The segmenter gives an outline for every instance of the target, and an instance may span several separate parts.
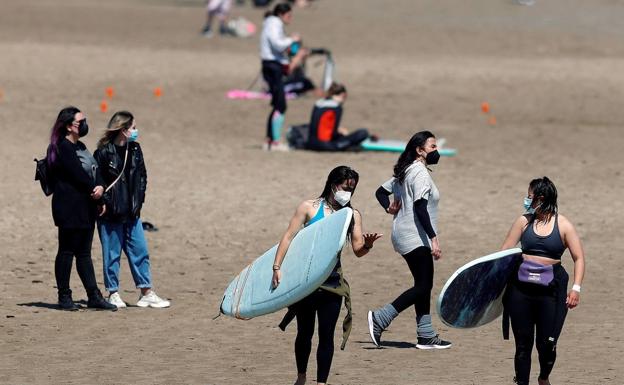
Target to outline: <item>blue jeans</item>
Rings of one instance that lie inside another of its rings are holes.
[[[149,256],[147,245],[141,220],[139,218],[132,219],[125,223],[120,223],[103,220],[98,220],[98,231],[102,247],[104,280],[105,286],[108,292],[116,292],[119,288],[119,275],[121,252],[123,250],[127,257],[132,275],[137,288],[152,288],[151,279]]]

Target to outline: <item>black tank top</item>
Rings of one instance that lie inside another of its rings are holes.
[[[557,260],[561,260],[561,256],[565,250],[565,246],[562,241],[558,225],[558,214],[555,214],[555,222],[553,228],[550,234],[546,236],[541,236],[536,234],[533,228],[534,220],[534,216],[529,222],[526,229],[522,234],[520,240],[523,253],[526,254],[545,257]]]

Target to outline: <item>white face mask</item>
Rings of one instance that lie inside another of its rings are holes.
[[[351,192],[347,191],[339,190],[334,193],[334,200],[339,204],[344,207],[350,201],[351,197]]]

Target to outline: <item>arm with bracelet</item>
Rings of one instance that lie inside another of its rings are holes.
[[[559,219],[560,227],[563,233],[564,243],[568,248],[574,263],[574,278],[572,287],[567,296],[566,301],[566,305],[571,309],[576,307],[580,301],[580,297],[581,287],[585,272],[585,257],[583,247],[579,236],[575,228],[572,224],[566,217],[559,215]]]
[[[299,205],[290,221],[287,229],[281,239],[277,249],[273,265],[273,276],[272,281],[273,287],[277,287],[281,280],[281,265],[285,257],[291,242],[302,227],[308,218],[308,213],[310,204],[308,201],[304,201]]]

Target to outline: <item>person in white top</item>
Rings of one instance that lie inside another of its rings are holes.
[[[435,136],[429,131],[420,131],[412,137],[394,167],[394,176],[380,187],[376,193],[377,199],[386,212],[393,215],[392,242],[395,250],[403,256],[414,278],[414,286],[404,292],[393,301],[374,311],[368,311],[368,322],[370,335],[374,344],[379,347],[381,343],[381,335],[399,313],[413,305],[416,313],[417,329],[417,349],[445,349],[451,347],[451,343],[440,339],[433,328],[430,312],[431,291],[433,284],[434,265],[433,260],[439,260],[442,255],[437,235],[438,204],[440,197],[439,191],[430,175],[428,166],[437,164],[440,157]],[[390,204],[389,195],[394,195],[394,202]]]
[[[267,122],[266,149],[271,150],[288,150],[287,146],[280,142],[282,128],[284,123],[284,115],[287,107],[283,83],[283,75],[288,74],[289,60],[287,53],[295,43],[299,43],[301,38],[297,35],[287,36],[284,32],[284,25],[288,25],[292,20],[292,7],[287,3],[281,3],[276,5],[272,13],[265,19],[260,39],[260,55],[262,63],[262,74],[270,89],[272,110],[268,117]]]

